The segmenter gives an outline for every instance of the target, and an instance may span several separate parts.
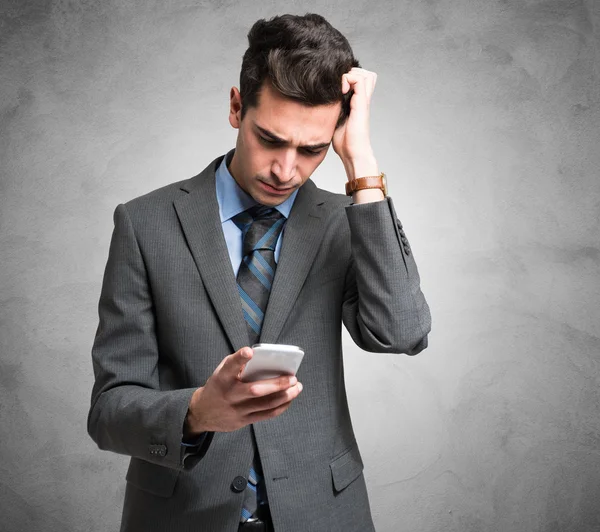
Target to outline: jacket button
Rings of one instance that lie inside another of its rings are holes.
[[[239,493],[243,492],[246,488],[248,482],[246,478],[242,476],[236,476],[231,485],[231,488],[234,492]]]

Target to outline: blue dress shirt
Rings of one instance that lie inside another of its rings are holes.
[[[231,218],[258,203],[240,187],[230,173],[224,158],[216,173],[216,192],[219,208],[220,218],[234,273],[236,277],[242,260],[242,233]],[[288,218],[298,192],[297,188],[283,203],[275,207],[282,215]],[[277,263],[279,257],[282,238],[285,229],[285,225],[277,241],[274,256]]]

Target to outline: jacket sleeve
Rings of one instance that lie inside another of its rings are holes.
[[[392,199],[388,196],[385,200],[362,204],[352,204],[345,207],[351,235],[352,260],[346,276],[343,309],[343,322],[355,343],[365,351],[384,353],[404,353],[414,356],[428,346],[428,335],[431,329],[431,317],[429,307],[420,288],[420,279],[414,257],[400,221],[396,215]]]
[[[193,448],[194,456],[184,460],[191,450],[182,445],[183,429],[189,403],[195,388],[172,390],[161,390],[159,379],[159,353],[155,331],[153,302],[144,263],[130,218],[124,205],[119,205],[114,212],[114,227],[98,306],[99,322],[92,349],[92,359],[95,381],[93,386],[87,424],[88,433],[100,449],[140,458],[153,463],[176,469],[190,469],[204,455],[212,439],[212,433],[202,440],[202,445]]]

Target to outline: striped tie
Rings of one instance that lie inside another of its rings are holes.
[[[232,220],[242,232],[243,243],[242,258],[237,277],[237,285],[241,300],[242,308],[249,335],[249,345],[258,343],[276,267],[274,252],[278,238],[286,221],[285,217],[274,208],[258,204],[253,207],[235,216]],[[267,504],[259,457],[255,448],[253,463],[251,467],[245,492],[241,520],[243,522],[254,519],[258,505]]]

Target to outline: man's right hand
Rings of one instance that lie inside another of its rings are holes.
[[[198,388],[193,395],[189,406],[185,424],[185,436],[189,437],[204,432],[228,432],[236,430],[249,424],[275,417],[286,411],[302,390],[302,384],[298,382],[295,376],[285,376],[253,382],[243,382],[240,377],[245,364],[253,357],[253,350],[247,346],[224,358],[203,387]]]

